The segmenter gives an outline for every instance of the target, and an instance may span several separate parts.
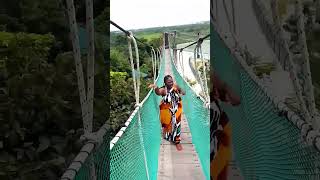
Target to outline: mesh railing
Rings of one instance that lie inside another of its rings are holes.
[[[143,101],[140,111],[141,125],[138,120],[139,113],[136,109],[114,139],[110,142],[107,134],[103,137],[102,144],[97,148],[93,148],[93,145],[89,146],[87,145],[82,149],[84,154],[87,156],[78,161],[76,158],[74,163],[69,167],[69,171],[74,171],[76,180],[87,180],[91,179],[90,173],[91,169],[90,163],[94,162],[95,175],[98,180],[106,179],[117,180],[128,179],[132,180],[157,179],[158,159],[160,147],[161,133],[159,117],[159,105],[161,98],[154,93],[154,91],[150,91],[146,98]],[[183,84],[187,94],[184,99],[184,111],[188,121],[192,135],[193,142],[199,155],[203,170],[208,180],[209,178],[209,112],[204,106],[202,100],[198,98],[187,83],[181,77],[175,68],[172,68],[176,79],[179,84]],[[159,75],[156,82],[157,86],[162,86],[164,74],[164,60],[162,60]],[[72,170],[74,164],[77,170]],[[110,144],[112,147],[109,152]]]
[[[154,91],[150,91],[147,96],[143,101],[140,111],[141,125],[139,122],[137,108],[133,113],[125,124],[110,143],[110,138],[106,130],[106,124],[99,130],[98,134],[104,138],[96,140],[102,144],[95,148],[95,143],[87,143],[68,168],[61,179],[90,180],[93,173],[97,180],[103,180],[107,179],[116,180],[128,179],[132,180],[157,179],[158,157],[160,146],[160,133],[159,110],[158,106],[161,98],[154,93]],[[162,60],[158,78],[156,82],[158,86],[162,85],[164,73],[164,65]],[[93,168],[94,172],[90,173]],[[94,166],[90,166],[92,162]]]
[[[183,110],[186,117],[189,125],[192,138],[192,142],[195,146],[196,151],[200,160],[203,172],[206,177],[206,179],[210,179],[210,155],[209,157],[210,151],[210,138],[209,117],[209,113],[210,113],[209,109],[205,107],[204,101],[199,98],[186,81],[185,81],[177,70],[176,66],[174,64],[171,60],[172,66],[172,72],[178,85],[179,83],[186,92],[186,94],[183,98]]]
[[[129,180],[157,179],[158,162],[158,158],[160,147],[161,133],[159,117],[159,107],[160,97],[155,94],[154,91],[150,91],[144,101],[140,110],[141,126],[139,125],[138,118],[138,112],[134,113],[131,121],[124,133],[111,150],[110,155],[110,179],[114,180],[131,179]],[[164,62],[162,59],[159,75],[156,83],[158,86],[162,85],[164,73]],[[139,134],[141,132],[143,142],[142,143]]]
[[[234,148],[235,156],[245,180],[255,179],[264,180],[292,179],[291,180],[297,179],[301,180],[308,179],[320,179],[320,154],[316,147],[311,145],[307,145],[303,139],[300,130],[306,125],[303,121],[299,121],[301,125],[297,127],[298,121],[295,122],[290,118],[294,115],[281,116],[278,109],[271,99],[256,82],[248,72],[230,52],[230,51],[214,29],[211,30],[211,50],[215,60],[213,65],[214,69],[220,78],[230,86],[241,98],[241,105],[237,107],[232,107],[226,104],[221,104],[222,108],[228,115],[231,122],[233,134],[232,137]],[[313,140],[316,142],[317,138]]]

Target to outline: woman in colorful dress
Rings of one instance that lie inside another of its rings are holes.
[[[211,77],[212,82],[213,80],[213,86],[212,90],[210,94],[211,101],[210,112],[210,116],[211,121],[210,126],[210,139],[211,143],[210,148],[211,148],[210,155],[211,162],[210,169],[211,178],[215,180],[226,180],[228,172],[228,164],[232,157],[231,140],[231,129],[230,122],[225,112],[221,111],[218,100],[229,103],[234,106],[240,105],[240,97],[236,96],[226,84],[220,80],[216,74],[212,72]]]
[[[181,133],[181,127],[182,105],[182,101],[180,95],[185,95],[185,92],[176,84],[174,84],[173,79],[170,75],[168,75],[164,77],[164,86],[160,87],[160,88],[153,84],[148,87],[150,88],[154,88],[156,94],[163,97],[159,107],[160,107],[160,119],[162,126],[163,137],[167,140],[172,142],[177,145],[176,146],[178,151],[182,150],[182,147],[180,143],[181,139],[180,137]]]

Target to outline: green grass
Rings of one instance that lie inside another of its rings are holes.
[[[162,34],[160,33],[155,33],[152,32],[148,33],[137,33],[137,37],[139,38],[143,38],[148,40],[149,41],[156,38],[160,38]]]

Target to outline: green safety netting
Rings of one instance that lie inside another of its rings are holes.
[[[192,142],[195,146],[195,148],[201,163],[202,169],[206,178],[206,179],[210,179],[210,139],[209,116],[210,110],[206,108],[204,103],[196,94],[183,78],[177,70],[176,66],[174,64],[171,60],[172,66],[172,71],[176,82],[182,88],[186,91],[186,95],[182,97],[183,99],[183,110],[189,125],[192,138]]]
[[[98,180],[105,180],[109,178],[109,165],[110,161],[109,157],[110,151],[109,152],[110,144],[110,138],[107,132],[106,134],[103,138],[103,141],[101,145],[95,150],[90,154],[77,173],[75,177],[75,180],[88,180],[92,179],[90,176],[90,163],[94,163],[95,172],[97,179]]]
[[[140,111],[141,113],[141,127],[139,127],[138,118],[138,113],[135,114],[134,117],[125,132],[112,149],[110,157],[110,180],[120,180],[124,179],[141,180],[148,179],[147,174],[147,170],[149,175],[150,180],[157,179],[158,161],[158,157],[160,148],[161,132],[159,117],[159,105],[161,98],[153,92],[150,92],[142,106]],[[156,84],[160,87],[163,83],[164,69],[164,62],[162,59],[159,74]],[[143,142],[142,143],[139,137],[139,129],[142,133],[142,137]]]
[[[157,179],[158,161],[160,146],[161,131],[159,119],[159,109],[158,109],[161,98],[151,91],[145,99],[140,110],[141,125],[138,120],[138,113],[135,113],[129,125],[111,150],[109,152],[110,144],[107,134],[104,138],[101,146],[93,151],[82,165],[75,178],[77,180],[86,180],[90,179],[90,160],[93,159],[97,179],[107,179],[109,175],[111,180],[117,180],[128,179],[132,180]],[[207,179],[209,179],[209,146],[209,114],[208,109],[205,108],[202,100],[198,98],[189,85],[185,82],[172,63],[172,70],[178,84],[181,84],[186,91],[186,95],[183,97],[184,107],[184,112],[187,118],[192,134],[192,139],[201,162],[202,168]],[[158,78],[156,83],[159,87],[163,85],[165,59],[162,59]]]
[[[220,78],[230,86],[241,98],[241,105],[237,107],[233,107],[222,103],[222,108],[228,115],[231,122],[233,134],[232,137],[236,160],[241,170],[244,179],[248,180],[252,179],[267,180],[282,180],[286,179],[291,180],[320,179],[320,153],[312,146],[307,146],[301,138],[300,130],[290,121],[283,116],[279,116],[276,107],[262,89],[251,77],[231,54],[229,50],[213,27],[211,27],[211,54],[214,58],[213,65],[214,69]]]
[[[121,137],[114,146],[110,152],[110,138],[106,132],[101,145],[90,154],[77,173],[75,179],[78,180],[90,180],[90,162],[93,162],[95,167],[96,176],[98,180],[103,180],[107,179],[116,180],[128,179],[132,180],[136,179],[139,180],[148,179],[147,176],[146,163],[149,175],[149,179],[157,179],[158,157],[160,146],[160,127],[158,106],[161,99],[154,92],[149,92],[148,96],[144,102],[140,110],[141,120],[141,125],[139,125],[138,118],[138,113],[135,114],[132,119],[130,124]],[[157,82],[155,83],[159,86],[163,84],[164,68],[163,69],[164,64],[162,60]]]

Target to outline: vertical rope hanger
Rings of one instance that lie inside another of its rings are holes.
[[[137,44],[132,32],[129,32],[128,38],[129,54],[132,71],[133,80],[134,86],[135,96],[136,102],[135,107],[138,107],[138,116],[139,134],[140,139],[142,150],[143,148],[144,159],[147,178],[149,180],[149,175],[147,162],[145,150],[143,144],[143,140],[141,126],[141,114],[140,110],[141,106],[139,97],[140,93],[140,73],[139,56]],[[138,78],[135,74],[135,69],[133,60],[132,47],[131,43],[135,44],[134,45],[136,55],[137,73]]]
[[[306,90],[307,91],[305,94],[307,97],[306,104],[308,108],[309,112],[311,116],[313,126],[319,131],[320,127],[319,117],[316,117],[320,115],[317,113],[316,104],[315,106],[314,88],[312,82],[310,66],[309,56],[307,44],[306,40],[305,27],[304,22],[305,22],[304,18],[303,9],[302,5],[300,1],[296,1],[295,4],[297,10],[298,16],[298,20],[297,25],[298,31],[300,31],[299,41],[302,45],[302,55],[304,58],[303,69],[303,73],[305,82]]]
[[[197,67],[196,61],[197,57],[200,53],[201,43],[203,42],[198,41],[196,47],[194,49],[194,59],[193,57],[194,65],[194,69],[191,62],[190,65],[191,69],[193,72],[193,73],[195,76],[198,83],[199,84],[200,84],[202,91],[204,94],[206,101],[208,100],[207,94],[206,91],[203,80],[202,81],[203,77],[201,77],[201,73],[199,71]],[[199,41],[201,39],[200,37]],[[202,56],[201,54],[200,57]]]
[[[203,41],[199,42],[199,49],[200,55],[202,62],[203,70],[202,74],[203,72],[203,78],[204,84],[203,82],[204,88],[205,91],[204,91],[206,98],[206,100],[208,103],[210,98],[209,97],[208,87],[207,80],[206,71],[207,73],[206,68],[206,66],[204,60],[202,49],[202,46],[201,45]]]
[[[154,83],[155,83],[157,75],[158,75],[157,68],[157,57],[153,47],[151,47],[151,54],[152,58],[153,72],[153,79]]]
[[[89,35],[88,47],[87,66],[87,84],[88,82],[87,90],[87,94],[88,114],[88,120],[90,121],[88,129],[89,133],[93,132],[92,131],[93,113],[93,108],[94,88],[94,63],[95,55],[94,57],[95,52],[94,41],[94,32],[93,13],[93,4],[92,0],[86,0],[86,21],[87,21],[86,25],[87,31]]]
[[[80,98],[80,102],[83,122],[84,132],[87,133],[89,125],[87,111],[88,110],[86,100],[86,91],[84,83],[83,69],[82,67],[80,51],[79,42],[78,32],[76,22],[75,14],[74,1],[72,0],[67,0],[66,2],[68,11],[68,15],[70,31],[73,49],[73,54],[76,66],[77,79],[79,92]]]
[[[181,69],[183,77],[184,77],[184,70],[183,57],[183,53],[181,49],[179,52],[179,60],[181,67]]]
[[[157,53],[158,57],[157,55],[158,59],[158,75],[160,72],[159,73],[160,70],[160,63],[162,55],[161,54],[161,50],[160,52],[159,48],[157,48]]]
[[[93,108],[94,86],[94,35],[93,12],[93,0],[86,0],[86,27],[89,39],[88,42],[87,70],[87,89],[85,89],[84,75],[83,72],[81,58],[79,40],[78,31],[76,22],[74,2],[73,0],[68,0],[66,1],[68,12],[68,17],[71,37],[73,49],[73,55],[75,60],[77,79],[80,99],[80,103],[82,115],[84,134],[79,138],[81,139],[92,140],[97,142],[97,138],[92,134],[93,126]],[[89,163],[90,179],[96,180],[96,174],[93,159],[88,159]]]
[[[93,130],[93,109],[94,89],[94,58],[95,58],[94,54],[95,50],[94,41],[94,32],[93,11],[93,0],[86,0],[86,27],[88,35],[88,45],[87,66],[87,105],[88,111],[87,109],[88,117],[88,128],[87,133],[91,134]],[[91,157],[89,161],[90,161],[90,175],[92,180],[96,180],[96,175],[94,161],[93,157]],[[94,141],[98,140],[96,139],[98,138],[94,137]]]
[[[136,102],[136,106],[139,105],[139,101],[140,83],[140,77],[139,72],[140,74],[139,59],[139,55],[137,46],[136,41],[131,32],[128,33],[130,33],[128,37],[127,35],[128,40],[129,54],[129,55],[131,66],[133,79],[135,95]],[[133,60],[132,47],[132,42],[133,42],[135,50],[136,56],[135,56],[136,58],[137,74],[135,73],[135,69]],[[135,76],[137,75],[138,77]]]

